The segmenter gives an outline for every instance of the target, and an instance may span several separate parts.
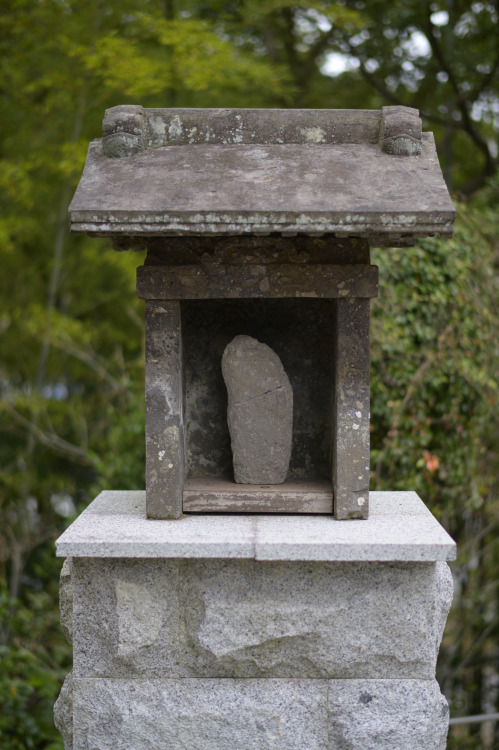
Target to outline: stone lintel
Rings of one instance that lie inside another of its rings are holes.
[[[455,544],[414,492],[370,492],[370,519],[351,523],[342,523],[330,516],[216,515],[186,515],[177,523],[152,522],[146,518],[145,491],[108,491],[101,493],[57,541],[57,556],[144,558],[233,558],[270,560],[362,561],[408,561],[423,562],[455,559]]]
[[[168,300],[146,301],[145,320],[145,355],[146,369],[145,378],[146,418],[146,472],[147,516],[152,519],[178,519],[182,512],[182,497],[185,474],[185,432],[182,336],[180,302]]]
[[[359,265],[299,264],[280,264],[258,265],[248,264],[237,266],[207,264],[188,266],[142,266],[137,269],[137,293],[140,298],[149,299],[210,299],[233,298],[339,298],[351,297],[370,298],[378,295],[378,270],[376,266]]]

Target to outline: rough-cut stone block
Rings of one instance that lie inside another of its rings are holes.
[[[448,564],[442,561],[437,561],[435,570],[437,591],[436,602],[436,623],[435,632],[436,638],[435,647],[437,656],[443,636],[443,635],[448,614],[452,603],[453,595],[453,578],[451,570]]]
[[[185,362],[186,422],[188,426],[188,451],[189,479],[209,477],[233,477],[232,451],[227,421],[227,389],[222,375],[221,360],[226,346],[237,335],[245,334],[264,342],[279,355],[293,390],[293,445],[287,479],[329,479],[330,414],[324,407],[324,394],[331,391],[333,360],[333,334],[331,326],[334,300],[292,299],[189,300],[182,303]],[[273,260],[271,246],[267,250]]]
[[[72,672],[67,675],[65,679],[57,700],[54,706],[54,722],[63,739],[65,750],[73,750],[73,674]]]
[[[452,594],[451,575],[443,559],[453,557],[453,544],[414,493],[373,493],[373,514],[371,520],[347,525],[329,517],[300,519],[302,532],[287,519],[288,534],[282,534],[282,519],[261,517],[192,518],[177,524],[152,523],[145,519],[144,493],[105,492],[66,533],[60,548],[76,552],[71,577],[74,624],[74,677],[68,676],[55,707],[55,723],[63,735],[66,750],[178,750],[267,750],[444,750],[448,721],[448,709],[433,677],[436,656]],[[309,554],[316,540],[323,562],[300,562],[295,555]],[[245,558],[267,553],[287,555],[286,561],[271,562]],[[404,562],[404,555],[414,555],[416,543],[427,562]],[[68,567],[61,581],[69,607]],[[372,555],[385,560],[390,551],[398,561],[375,562]],[[328,563],[329,547],[342,561]],[[215,552],[226,559],[205,559]],[[396,527],[385,528],[395,515]]]
[[[278,355],[268,346],[249,336],[236,336],[226,348],[222,358],[222,370],[228,393],[228,422],[231,438],[235,482],[243,484],[278,484],[284,482],[288,471],[292,444],[293,412],[293,394],[291,386]]]
[[[74,750],[178,750],[316,750],[444,750],[448,723],[448,708],[435,680],[202,680],[135,680],[74,679]]]
[[[61,627],[68,642],[71,644],[73,637],[73,598],[72,575],[72,559],[68,558],[64,562],[60,575],[59,592],[59,603]]]
[[[167,560],[76,560],[74,562],[74,639],[74,674],[78,676],[142,677],[158,675],[176,676],[178,672],[178,623],[179,619],[178,590],[178,562]]]
[[[74,672],[77,677],[232,677],[431,678],[450,600],[447,586],[448,568],[430,563],[311,563],[260,562],[245,560],[82,560],[74,560]]]
[[[181,750],[305,750],[324,750],[327,746],[326,683],[314,681],[224,680],[187,680],[78,680],[75,684],[75,711],[74,750]]]
[[[182,515],[182,496],[186,470],[185,463],[185,424],[183,388],[183,359],[180,302],[155,300],[146,302],[145,320],[146,360],[145,390],[146,394],[146,475],[147,517],[157,519],[176,519]]]
[[[345,750],[445,750],[449,716],[448,705],[435,680],[339,680],[331,683],[328,698],[329,730],[329,744],[324,747]]]
[[[402,678],[433,678],[437,654],[436,641],[441,635],[441,622],[434,612],[440,608],[434,564],[293,563],[260,563],[252,561],[193,561],[181,567],[180,582],[181,616],[184,620],[181,646],[182,674],[201,677]]]
[[[334,514],[337,519],[367,519],[369,511],[370,401],[369,299],[344,299],[336,302],[336,344],[332,450],[334,507]]]

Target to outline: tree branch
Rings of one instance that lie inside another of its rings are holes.
[[[275,37],[273,32],[268,24],[264,23],[260,27],[264,44],[270,59],[275,63],[279,63],[279,56],[277,48],[275,41]]]
[[[468,99],[474,102],[478,99],[480,95],[488,86],[493,80],[499,68],[499,53],[498,53],[495,60],[489,73],[485,74],[482,80],[478,86],[468,95]]]
[[[310,48],[307,54],[307,57],[310,63],[315,62],[318,57],[322,54],[329,44],[334,32],[333,27],[328,31],[322,31],[318,39]]]
[[[51,339],[50,342],[52,346],[74,357],[84,363],[100,376],[103,380],[111,385],[116,392],[123,390],[123,386],[107,370],[98,360],[98,356],[95,352],[82,350],[74,342],[68,341],[61,342],[56,339]],[[127,396],[131,394],[125,389]]]
[[[404,102],[383,84],[371,73],[365,67],[366,62],[351,45],[349,40],[344,39],[344,42],[348,48],[350,55],[357,58],[360,64],[360,72],[365,81],[386,99],[388,101],[395,105],[404,105]]]
[[[69,454],[75,458],[89,460],[86,451],[72,444],[60,437],[55,433],[48,433],[39,428],[37,424],[27,419],[21,415],[12,407],[8,403],[4,402],[3,407],[8,414],[19,424],[27,428],[30,434],[34,435],[40,443],[63,454]]]
[[[448,76],[449,82],[456,96],[456,103],[462,115],[462,126],[474,142],[477,147],[484,153],[486,161],[485,174],[490,177],[495,172],[496,168],[486,140],[481,135],[475,127],[471,119],[467,97],[460,89],[459,82],[451,66],[446,57],[438,39],[435,34],[430,15],[431,10],[429,5],[427,8],[427,17],[423,23],[423,27],[433,52],[443,70]]]

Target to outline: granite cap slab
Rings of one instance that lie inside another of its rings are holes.
[[[146,519],[145,491],[106,491],[101,493],[56,542],[57,555],[62,557],[189,558],[325,561],[386,561],[429,562],[455,559],[457,546],[414,492],[370,492],[371,512],[369,520],[339,521],[330,516],[206,515],[188,515],[177,521],[159,521]]]

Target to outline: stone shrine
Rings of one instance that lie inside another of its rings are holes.
[[[413,492],[369,492],[369,305],[378,288],[377,268],[370,263],[370,246],[410,246],[418,237],[451,235],[454,215],[430,133],[422,133],[418,111],[403,107],[385,107],[380,111],[322,110],[162,109],[122,106],[106,111],[102,138],[91,143],[83,176],[69,210],[72,231],[108,237],[115,250],[147,250],[145,264],[137,272],[137,294],[146,301],[146,492],[103,492],[59,539],[56,553],[67,558],[61,578],[61,620],[74,648],[74,668],[56,705],[56,719],[68,748],[188,748],[193,750],[382,748],[415,750],[445,748],[449,710],[435,680],[435,662],[452,595],[452,582],[446,561],[455,558],[454,543]]]

